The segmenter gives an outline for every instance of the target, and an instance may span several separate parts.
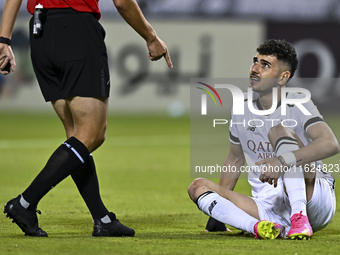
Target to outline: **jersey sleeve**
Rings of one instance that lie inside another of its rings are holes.
[[[229,124],[229,139],[231,143],[238,145],[240,144],[240,142],[237,129],[236,126],[237,125],[231,125],[231,122],[236,122],[235,117],[232,113],[233,113],[233,109],[231,109],[231,116]]]
[[[303,106],[312,114],[310,115],[305,115],[302,111],[298,109],[296,114],[297,120],[300,120],[301,126],[306,133],[308,129],[308,128],[318,123],[324,123],[323,117],[320,113],[317,108],[312,101],[313,100],[309,100],[308,102],[303,104]]]

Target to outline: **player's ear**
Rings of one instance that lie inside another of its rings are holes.
[[[281,73],[278,84],[281,86],[285,85],[287,83],[290,76],[290,72],[289,71],[285,71]]]

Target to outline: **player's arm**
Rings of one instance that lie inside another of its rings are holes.
[[[241,172],[240,169],[245,163],[245,159],[241,144],[239,145],[231,143],[229,152],[223,165],[227,168],[225,169],[229,169],[233,166],[235,166],[237,170],[236,172],[230,171],[222,172],[222,174],[220,180],[220,185],[232,191],[235,187]]]
[[[330,157],[338,153],[339,153],[339,144],[334,134],[329,126],[325,123],[317,123],[317,124],[310,126],[307,131],[308,135],[314,140],[310,144],[293,152],[296,158],[297,165],[301,165]]]
[[[145,18],[136,1],[134,0],[113,0],[114,3],[117,9],[120,14],[124,19],[138,34],[144,38],[147,44],[149,51],[148,56],[150,60],[154,61],[164,57],[169,67],[172,68],[172,63],[167,48],[165,44],[157,35],[155,31]]]
[[[304,147],[292,152],[295,157],[297,166],[308,164],[316,161],[324,159],[339,153],[339,145],[337,140],[335,136],[329,126],[325,123],[318,123],[309,127],[307,131],[308,135],[313,139],[313,142]],[[274,187],[278,186],[277,185],[277,180],[282,173],[280,172],[267,171],[261,174],[259,179],[263,182],[267,182],[270,184],[274,183]],[[283,164],[286,164],[286,162],[282,162],[277,158],[268,158],[255,163],[258,165],[266,164],[275,167],[279,167]]]
[[[7,0],[4,7],[1,24],[0,29],[0,37],[11,39],[14,25],[21,5],[22,4],[22,0]],[[8,74],[8,72],[7,71],[3,71],[7,64],[10,62],[12,71],[14,71],[15,63],[15,61],[13,53],[11,48],[8,44],[4,43],[0,43],[0,73],[4,74]]]

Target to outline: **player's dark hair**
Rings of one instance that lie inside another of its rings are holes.
[[[271,55],[276,56],[278,60],[288,64],[290,67],[290,75],[291,73],[289,80],[293,77],[298,65],[298,61],[297,56],[295,49],[292,44],[284,40],[279,40],[269,39],[262,44],[257,48],[257,52],[262,55]]]

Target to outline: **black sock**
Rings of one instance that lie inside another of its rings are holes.
[[[100,195],[99,186],[98,180],[96,172],[95,164],[92,156],[90,155],[86,162],[75,170],[71,175],[75,183],[91,214],[93,219],[100,219],[109,214],[109,212],[103,203]]]
[[[211,217],[210,216],[205,229],[209,231],[210,232],[217,232],[226,231],[227,229],[225,224]]]
[[[74,137],[71,137],[60,146],[51,156],[43,169],[37,176],[30,185],[22,194],[25,200],[30,203],[28,209],[35,209],[38,203],[43,196],[47,193],[55,186],[69,175],[87,160],[89,156],[89,152],[85,145],[78,140]]]

